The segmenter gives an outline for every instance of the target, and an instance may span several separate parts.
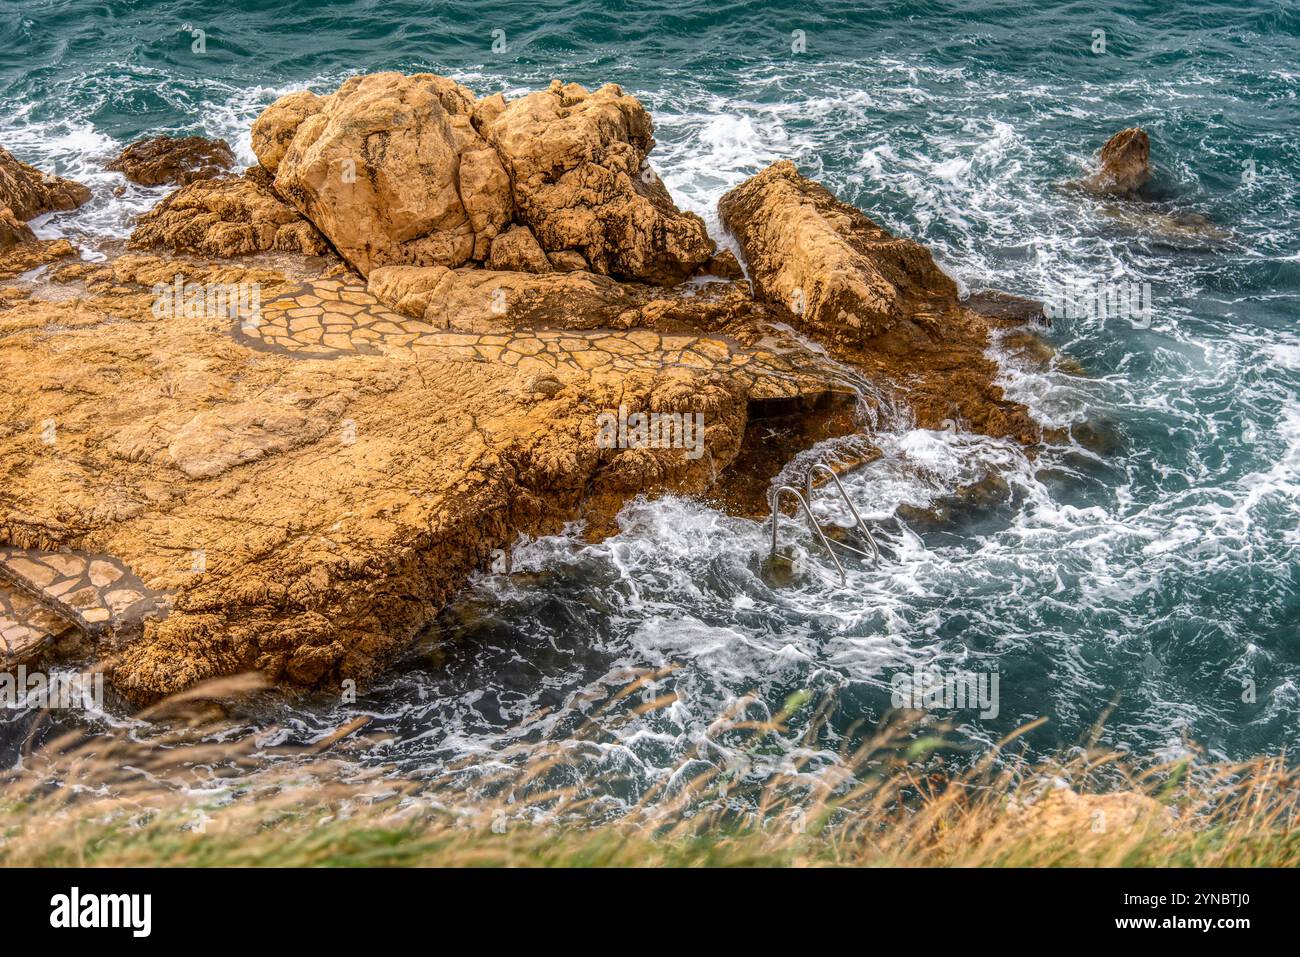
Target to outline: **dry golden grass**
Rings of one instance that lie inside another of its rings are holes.
[[[89,739],[71,734],[38,750],[0,781],[0,865],[385,866],[1300,866],[1296,773],[1281,756],[1228,765],[1192,760],[1142,767],[1118,755],[1087,747],[1066,759],[1028,764],[1009,759],[1006,748],[1024,729],[961,773],[944,774],[932,755],[941,741],[896,722],[830,766],[797,760],[756,788],[744,789],[724,772],[676,776],[612,819],[598,800],[550,783],[582,758],[585,736],[533,748],[521,766],[479,777],[471,793],[460,779],[426,782],[334,755],[364,723],[355,721],[309,751],[269,765],[250,740],[213,744],[197,738],[213,729],[204,701],[248,689],[238,681],[217,684],[151,710],[146,716],[170,729],[139,740],[126,733]],[[808,701],[797,696],[769,722],[749,722],[724,714],[719,722],[755,751]],[[638,681],[606,705],[606,710],[638,689]],[[631,709],[642,711],[665,704],[658,700]]]

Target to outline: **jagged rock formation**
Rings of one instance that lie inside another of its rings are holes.
[[[197,180],[171,194],[139,220],[128,245],[135,250],[163,246],[175,252],[222,258],[272,250],[324,255],[331,251],[329,246],[314,225],[276,195],[265,172],[253,167],[243,177]]]
[[[521,221],[529,226],[547,251],[574,250],[581,253],[592,270],[627,280],[669,285],[691,275],[715,250],[700,217],[679,211],[645,158],[654,145],[650,115],[638,101],[610,83],[591,93],[578,85],[553,82],[548,90],[532,93],[508,104],[490,103],[476,115],[483,134],[497,149],[510,172]]]
[[[76,182],[42,172],[17,160],[6,150],[0,147],[0,253],[5,253],[17,247],[38,244],[36,236],[25,221],[48,212],[75,208],[90,198],[90,190]]]
[[[235,155],[225,140],[213,140],[198,136],[182,137],[160,136],[138,141],[130,145],[105,167],[109,170],[121,172],[126,178],[141,185],[156,186],[170,183],[183,185],[199,180],[222,176],[235,165]]]
[[[987,434],[1012,436],[1025,443],[1038,441],[1040,432],[1022,405],[1006,401],[994,381],[997,366],[985,355],[992,318],[959,302],[955,283],[937,267],[925,246],[890,234],[857,209],[839,201],[826,188],[800,175],[793,163],[781,160],[726,194],[719,203],[720,216],[741,244],[758,297],[793,314],[793,322],[845,359],[883,379],[904,383],[920,425],[935,429],[947,418]],[[1012,315],[1007,322],[1020,323],[1024,318]]]
[[[0,207],[0,252],[4,252],[18,245],[26,243],[34,243],[36,239],[35,235],[27,225],[16,217],[8,207]]]
[[[745,443],[777,448],[756,420],[840,408],[797,435],[819,439],[853,430],[853,391],[839,362],[852,363],[912,407],[921,426],[951,418],[986,432],[1034,441],[1034,424],[992,384],[998,370],[983,354],[991,328],[1032,315],[1021,303],[963,303],[924,247],[893,236],[783,163],[739,186],[720,205],[748,263],[753,295],[734,256],[716,253],[698,218],[679,212],[643,163],[652,144],[648,114],[615,86],[590,92],[562,84],[513,102],[473,94],[443,77],[384,74],[347,81],[335,95],[291,94],[267,109],[253,129],[260,165],[241,176],[190,182],[141,219],[130,245],[169,249],[180,256],[126,255],[106,263],[58,262],[73,250],[26,244],[0,256],[0,277],[51,263],[0,292],[0,499],[0,578],[59,619],[37,623],[21,601],[0,601],[0,631],[10,659],[56,646],[60,621],[111,659],[114,686],[141,702],[208,678],[254,668],[291,687],[367,681],[422,629],[473,570],[502,555],[519,536],[550,532],[579,517],[598,535],[631,496],[673,490],[761,504],[766,472],[729,496],[732,462],[769,465]],[[657,415],[658,442],[603,442],[601,420],[621,412]],[[303,258],[333,247],[352,265]],[[730,281],[677,284],[704,271]],[[788,326],[826,346],[809,349]],[[340,177],[352,159],[356,182]]]
[[[89,188],[71,180],[46,173],[19,161],[0,146],[0,208],[8,207],[16,219],[26,221],[48,212],[75,209],[90,198]]]
[[[275,102],[253,124],[253,147],[261,165],[274,174],[276,189],[317,226],[361,275],[384,265],[436,265],[453,268],[476,262],[542,273],[549,262],[537,253],[580,254],[582,268],[628,280],[669,284],[689,276],[709,258],[714,248],[700,217],[680,211],[645,161],[653,143],[651,118],[638,101],[611,84],[591,93],[576,84],[558,84],[508,103],[499,95],[478,101],[470,90],[440,76],[385,73],[352,78],[326,98],[298,92]]]

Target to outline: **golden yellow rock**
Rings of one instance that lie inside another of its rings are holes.
[[[458,266],[487,255],[491,240],[511,220],[513,209],[509,179],[497,156],[472,126],[473,95],[452,81],[429,74],[380,73],[351,78],[329,97],[293,94],[268,108],[253,125],[253,148],[263,166],[274,174],[276,190],[317,226],[348,262],[364,276],[377,266],[399,264]]]

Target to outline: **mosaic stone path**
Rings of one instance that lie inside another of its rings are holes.
[[[14,586],[0,580],[0,668],[6,669],[31,660],[37,656],[45,644],[58,638],[74,628],[71,623],[60,618]]]
[[[111,556],[21,549],[0,545],[0,580],[7,583],[9,592],[37,601],[31,602],[76,627],[92,638],[108,628],[119,631],[141,623],[149,615],[164,615],[169,608],[167,595],[149,590],[122,562]]]
[[[756,398],[798,395],[826,389],[826,375],[800,370],[795,359],[745,349],[723,338],[696,335],[662,334],[646,329],[608,330],[524,329],[488,334],[449,331],[392,311],[360,285],[330,279],[309,281],[290,292],[264,303],[257,319],[241,315],[232,331],[236,339],[251,348],[306,358],[331,359],[347,355],[416,355],[435,351],[442,356],[465,361],[500,363],[527,372],[542,373],[564,367],[576,370],[605,368],[623,371],[680,367],[700,369],[726,368],[746,379]]]

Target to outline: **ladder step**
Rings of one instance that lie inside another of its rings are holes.
[[[816,534],[839,571],[841,584],[847,584],[846,571],[831,546],[837,546],[879,565],[880,552],[874,538],[849,497],[837,474],[827,464],[820,462],[810,466],[806,476],[806,496],[797,489],[788,485],[778,486],[773,492],[771,498],[772,545],[770,559],[777,556],[780,516],[780,503],[783,495],[792,495],[806,516],[812,529]],[[822,471],[829,475],[853,517],[859,531],[871,548],[869,553],[842,542],[829,539],[816,519],[811,507],[815,475]]]

